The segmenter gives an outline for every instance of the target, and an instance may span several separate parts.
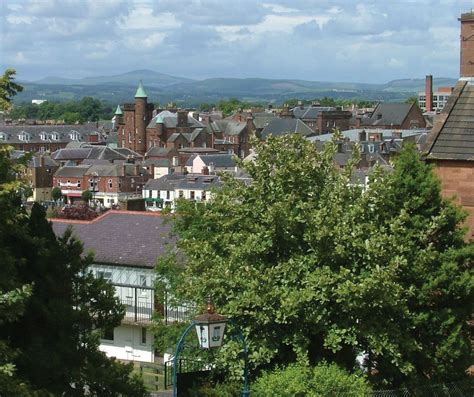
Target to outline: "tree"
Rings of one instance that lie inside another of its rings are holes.
[[[358,158],[357,150],[343,173],[334,167],[333,158],[337,150],[337,137],[320,152],[309,142],[296,135],[270,139],[265,143],[256,143],[257,162],[240,164],[252,178],[252,184],[244,184],[229,176],[224,177],[225,184],[208,205],[182,202],[178,205],[175,228],[186,266],[168,264],[168,268],[160,273],[170,281],[170,290],[183,300],[202,302],[211,291],[218,310],[236,320],[248,338],[251,365],[256,369],[298,361],[313,364],[325,359],[351,371],[357,356],[364,355],[371,381],[394,385],[460,379],[473,358],[468,325],[474,303],[472,270],[473,244],[464,243],[461,223],[465,215],[453,204],[441,198],[439,184],[426,164],[421,163],[414,149],[407,148],[396,163],[394,173],[378,169],[372,174],[370,187],[365,190],[351,182],[351,171]],[[235,346],[222,350],[222,364],[237,369]]]
[[[418,97],[416,96],[412,96],[408,97],[405,101],[406,104],[414,104],[418,105]]]
[[[52,189],[51,194],[51,196],[54,201],[58,201],[62,199],[62,192],[60,188],[56,186]]]
[[[20,85],[14,82],[16,73],[14,69],[9,68],[5,70],[3,75],[0,79],[0,110],[9,110],[11,107],[11,102],[13,97],[19,92],[23,91],[23,87]]]
[[[116,297],[113,286],[104,280],[95,278],[87,269],[93,259],[91,255],[83,255],[82,244],[71,236],[73,231],[69,230],[60,238],[56,238],[51,225],[45,218],[45,209],[35,202],[29,215],[22,209],[20,193],[23,182],[15,178],[20,173],[20,165],[11,163],[6,149],[0,149],[0,247],[2,276],[0,280],[0,395],[56,395],[83,396],[86,389],[94,396],[144,396],[145,392],[140,379],[129,376],[133,367],[108,359],[98,348],[100,332],[119,324],[125,311]]]
[[[15,175],[23,175],[24,164],[12,162],[9,157],[9,150],[2,147],[0,151],[0,255],[2,259],[0,265],[2,277],[0,277],[0,329],[15,321],[23,314],[26,302],[31,294],[31,285],[22,283],[18,277],[16,265],[17,260],[9,247],[5,242],[12,230],[16,229],[25,217],[20,205],[21,199],[17,193],[23,185],[22,181],[17,179]],[[25,396],[29,394],[29,387],[19,378],[14,361],[19,352],[11,344],[8,337],[0,334],[0,395],[6,395]]]
[[[81,197],[82,199],[86,204],[90,202],[93,198],[93,193],[89,190],[85,190],[81,193]]]

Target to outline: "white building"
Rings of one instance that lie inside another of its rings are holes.
[[[149,180],[144,187],[142,193],[146,203],[146,207],[147,211],[160,211],[164,208],[169,208],[174,211],[175,205],[176,199],[184,199],[202,202],[208,201],[211,197],[211,189],[220,186],[219,176],[214,175],[192,174],[170,174],[157,179]]]
[[[90,269],[93,275],[107,279],[115,286],[116,294],[126,311],[121,325],[104,333],[99,348],[109,356],[124,360],[147,362],[155,362],[154,338],[149,328],[154,314],[159,311],[164,317],[165,321],[187,320],[192,314],[184,307],[177,308],[169,307],[163,301],[160,306],[154,291],[155,274],[154,269],[158,258],[170,248],[174,247],[174,240],[169,239],[170,226],[164,223],[159,215],[148,213],[110,211],[91,222],[64,221],[52,220],[55,233],[61,235],[68,225],[72,225],[74,234],[83,242],[85,252],[92,250],[95,254],[94,262]]]
[[[222,154],[196,154],[190,157],[186,163],[186,169],[188,173],[198,174],[202,173],[206,173],[213,174],[217,172],[237,172],[238,170],[234,155],[230,154]]]

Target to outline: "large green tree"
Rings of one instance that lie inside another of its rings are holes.
[[[16,73],[15,69],[8,68],[0,78],[0,110],[9,110],[11,107],[11,102],[13,97],[19,92],[23,91],[23,87],[20,85],[14,82]]]
[[[20,395],[19,391],[26,393],[31,391],[43,395],[54,395],[83,396],[86,389],[93,396],[144,396],[145,392],[141,380],[130,376],[132,367],[107,358],[98,348],[100,333],[104,330],[118,325],[123,317],[123,307],[114,295],[114,287],[102,279],[96,279],[88,270],[93,256],[83,256],[82,244],[72,236],[70,231],[60,238],[56,237],[41,205],[35,203],[29,215],[22,209],[20,200],[21,182],[16,179],[17,171],[9,160],[7,152],[3,150],[0,154],[0,216],[0,247],[2,276],[0,280],[0,352],[5,353],[0,355],[0,395]]]
[[[208,294],[212,294],[219,311],[234,318],[242,327],[249,343],[250,360],[253,367],[261,368],[297,361],[313,364],[325,359],[352,370],[357,356],[366,358],[366,367],[374,382],[394,385],[434,381],[450,381],[461,378],[473,359],[468,323],[473,309],[473,245],[464,242],[461,224],[465,214],[452,203],[441,198],[439,183],[427,165],[421,162],[413,146],[405,149],[391,172],[374,170],[368,190],[354,182],[351,171],[358,158],[358,150],[343,172],[334,166],[333,158],[338,149],[336,141],[328,143],[321,152],[300,136],[287,136],[256,144],[257,162],[241,164],[253,180],[249,185],[227,176],[223,187],[207,205],[179,202],[175,226],[186,267],[169,261],[161,263],[160,273],[169,280],[173,294],[183,300],[203,302]],[[236,350],[230,347],[222,350],[223,362],[230,366],[235,364]]]

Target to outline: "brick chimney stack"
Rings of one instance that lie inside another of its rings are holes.
[[[426,78],[425,95],[426,99],[426,103],[425,108],[426,108],[426,112],[431,112],[433,109],[433,79],[432,75],[427,75]]]
[[[460,48],[460,77],[474,77],[474,12],[473,11],[466,13],[462,14],[458,19],[461,23]]]

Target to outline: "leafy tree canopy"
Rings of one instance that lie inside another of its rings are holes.
[[[248,339],[251,365],[256,369],[298,361],[313,364],[324,359],[351,370],[357,356],[363,355],[372,381],[391,385],[460,379],[473,359],[468,322],[473,310],[473,244],[464,243],[464,229],[460,227],[465,215],[458,207],[440,197],[440,185],[427,164],[421,162],[414,147],[406,147],[396,162],[393,173],[377,169],[372,174],[368,190],[352,182],[351,170],[358,157],[357,150],[343,173],[334,166],[333,158],[337,150],[336,140],[328,143],[321,152],[303,138],[296,135],[270,139],[265,143],[254,144],[258,161],[241,164],[253,180],[251,184],[244,184],[228,176],[224,177],[226,183],[207,206],[180,201],[174,226],[186,261],[185,268],[168,262],[159,272],[170,281],[170,291],[184,301],[204,302],[207,295],[212,294],[219,311],[233,318],[243,329]],[[224,364],[237,370],[236,347],[221,349]]]
[[[23,87],[17,83],[14,82],[16,74],[16,72],[14,69],[8,68],[0,78],[0,110],[9,110],[11,106],[11,99],[15,96],[17,92],[23,91]]]
[[[80,123],[88,121],[111,120],[115,109],[113,105],[90,97],[85,97],[78,101],[56,102],[44,102],[39,105],[35,104],[16,104],[9,113],[9,117],[13,119],[29,119],[50,120],[61,120],[69,124]]]
[[[144,396],[145,392],[141,381],[130,376],[132,365],[125,365],[109,359],[98,348],[100,331],[119,325],[125,310],[115,296],[113,286],[102,279],[96,279],[88,270],[93,256],[83,256],[82,244],[72,237],[72,230],[67,231],[61,239],[56,237],[50,223],[46,221],[44,208],[35,202],[30,215],[22,209],[20,197],[22,182],[16,178],[20,166],[13,164],[8,157],[8,149],[0,149],[0,248],[2,277],[0,277],[0,395],[11,396],[35,395],[82,396],[87,388],[92,396]]]

